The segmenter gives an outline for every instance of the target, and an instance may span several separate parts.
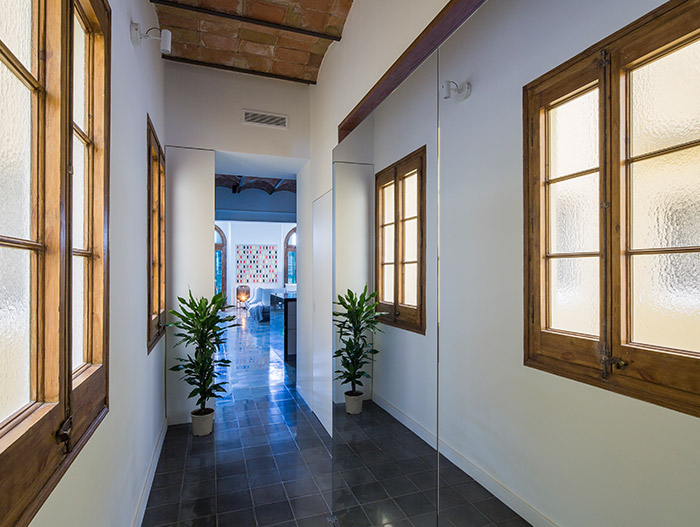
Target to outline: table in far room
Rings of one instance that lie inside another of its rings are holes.
[[[272,293],[270,296],[270,304],[278,303],[283,305],[284,313],[284,358],[285,362],[292,360],[296,360],[296,321],[297,317],[296,298],[296,292],[289,292],[281,293]]]

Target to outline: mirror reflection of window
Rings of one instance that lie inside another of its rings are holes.
[[[284,274],[286,284],[296,284],[296,250],[297,238],[296,227],[295,227],[289,231],[285,239],[285,257],[284,261],[285,265]]]

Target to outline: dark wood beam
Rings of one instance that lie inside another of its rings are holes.
[[[450,36],[453,32],[463,24],[486,0],[450,0],[443,9],[430,23],[347,116],[338,126],[338,141],[340,142],[356,128],[377,107]]]
[[[287,76],[271,73],[252,70],[225,65],[207,62],[168,55],[162,55],[163,58],[170,61],[206,67],[234,72],[254,75],[299,83],[310,85],[315,85],[316,81]]]
[[[165,6],[199,13],[215,17],[223,18],[275,29],[283,31],[296,33],[323,39],[335,41],[340,41],[342,37],[324,33],[266,21],[235,14],[184,4],[171,0],[150,0],[152,3]]]

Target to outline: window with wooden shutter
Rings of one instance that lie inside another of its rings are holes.
[[[165,284],[165,155],[149,117],[147,123],[148,189],[148,252],[149,256],[148,265],[148,333],[147,337],[149,353],[165,333],[166,321]]]
[[[524,88],[526,321],[525,364],[694,415],[700,415],[700,104],[696,95],[700,90],[700,3],[693,1],[676,1],[666,4]]]
[[[0,163],[0,181],[3,191],[0,197],[0,360],[0,464],[4,472],[0,482],[0,526],[27,525],[107,412],[108,244],[109,46],[110,8],[101,1],[36,0],[16,3],[12,17],[0,17]]]
[[[379,320],[385,323],[420,333],[425,334],[425,161],[426,149],[423,147],[383,170],[376,175],[375,195],[376,199],[376,227],[375,231],[376,247],[376,289],[378,293],[379,309],[383,314]]]

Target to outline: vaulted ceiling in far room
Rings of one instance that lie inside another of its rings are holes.
[[[353,0],[151,0],[156,6],[160,27],[172,31],[172,54],[164,57],[173,60],[314,84],[323,58],[331,43],[340,39]]]

